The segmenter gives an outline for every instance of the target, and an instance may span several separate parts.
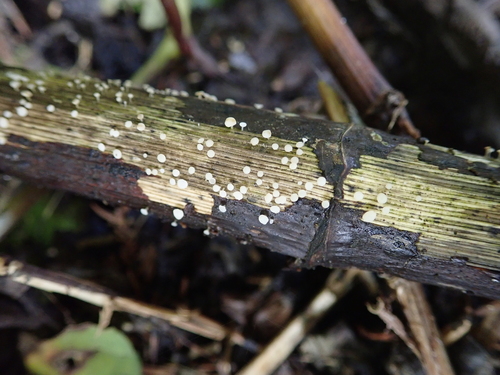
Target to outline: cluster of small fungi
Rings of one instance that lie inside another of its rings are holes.
[[[55,77],[45,81],[42,76],[36,79],[19,72],[5,72],[11,88],[21,96],[16,102],[0,102],[3,115],[0,119],[0,144],[6,144],[9,134],[17,134],[37,142],[60,142],[68,145],[92,148],[143,169],[145,175],[139,178],[138,183],[150,200],[174,207],[173,215],[176,220],[184,218],[184,208],[187,203],[193,204],[196,211],[205,214],[212,214],[214,210],[225,214],[227,200],[245,200],[264,209],[257,219],[261,225],[271,224],[279,218],[279,214],[302,198],[316,200],[324,209],[328,208],[333,194],[333,188],[319,170],[317,160],[306,138],[296,141],[274,137],[270,128],[256,134],[251,125],[228,116],[221,124],[205,124],[196,122],[184,116],[182,99],[188,93],[171,90],[158,90],[146,85],[142,90],[132,88],[130,82],[109,81],[103,82],[86,77],[66,80],[64,93],[54,88],[58,80],[61,87],[62,79]],[[68,117],[75,121],[75,127],[68,126]],[[198,96],[208,100],[217,100],[210,96]],[[214,207],[215,195],[221,203]],[[51,126],[46,126],[47,118],[52,122]],[[62,116],[66,116],[66,123],[61,121]],[[29,124],[23,118],[30,116]],[[233,103],[226,100],[225,106]]]

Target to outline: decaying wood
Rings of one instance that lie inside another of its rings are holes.
[[[118,82],[100,82],[85,76],[70,80],[49,74],[37,74],[13,68],[0,68],[0,170],[44,186],[69,191],[113,204],[147,209],[158,216],[207,230],[211,235],[224,234],[298,258],[302,266],[355,267],[387,273],[422,282],[448,286],[484,296],[499,298],[500,242],[500,165],[497,160],[464,153],[430,144],[419,144],[409,138],[393,136],[368,128],[303,118],[291,115],[207,100],[146,88],[134,89]]]

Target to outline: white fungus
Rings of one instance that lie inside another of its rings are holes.
[[[214,150],[210,150],[207,152],[207,156],[210,158],[213,158],[215,156],[215,152]]]
[[[270,139],[272,134],[270,130],[264,130],[262,133],[263,138],[269,139],[269,137]]]
[[[170,178],[169,181],[170,184],[175,186],[176,184],[176,180],[174,178]]]
[[[255,103],[254,106],[256,109],[261,109],[265,106],[264,105],[259,103]]]
[[[273,199],[273,195],[270,193],[266,194],[266,195],[264,199],[266,203],[271,203]]]
[[[383,212],[381,213],[386,215],[389,214],[391,209],[389,208],[391,207],[386,206],[384,207],[383,207],[381,211]]]
[[[257,186],[263,185],[261,184],[263,183],[262,179],[257,179],[255,183]]]
[[[214,145],[214,141],[210,139],[206,140],[205,143],[206,147],[210,147],[209,148],[213,146]]]
[[[415,201],[419,202],[422,201],[423,197],[422,199],[422,196],[416,196],[415,199]]]
[[[273,143],[271,147],[272,147],[273,150],[278,150],[279,148],[279,144],[275,143]]]
[[[287,200],[286,196],[282,196],[284,195],[280,196],[276,198],[275,199],[275,203],[278,204],[286,204],[286,200]]]
[[[261,214],[262,215],[259,215],[258,219],[261,224],[266,225],[269,221],[269,217],[265,215]]]
[[[272,196],[276,198],[280,196],[280,192],[277,190],[273,190]]]
[[[99,151],[104,152],[106,148],[104,144],[103,143],[99,143],[98,146],[97,145]]]
[[[115,149],[113,152],[113,156],[117,159],[121,159],[122,155],[122,153],[119,149]]]
[[[50,104],[46,106],[46,110],[49,112],[51,112],[51,113],[55,111],[55,106],[51,104]]]
[[[249,189],[245,186],[241,186],[239,190],[242,194],[247,194],[248,190]]]
[[[152,173],[151,169],[149,168],[147,168],[146,167],[145,172],[147,175],[151,175]]]
[[[234,185],[232,183],[228,183],[226,188],[227,188],[228,191],[233,191],[234,189]]]
[[[270,210],[271,212],[276,214],[280,212],[280,207],[275,205],[274,205],[270,207]]]
[[[20,106],[22,107],[16,107],[16,111],[17,115],[19,115],[21,117],[26,117],[28,114],[28,110],[24,107]]]
[[[325,177],[322,176],[317,179],[317,185],[320,186],[325,186],[327,181]]]
[[[144,131],[146,128],[145,124],[141,122],[137,124],[137,130],[140,131]]]
[[[387,183],[385,186],[387,190],[391,190],[393,186],[391,183]]]
[[[256,146],[259,142],[259,139],[257,137],[253,137],[250,141],[250,143],[252,146]]]
[[[327,200],[323,200],[321,204],[324,209],[325,207],[325,209],[329,207],[330,206],[330,202]]]
[[[289,158],[285,156],[285,158],[284,156],[281,160],[281,164],[285,165],[288,164],[289,160]]]
[[[240,122],[239,125],[242,131],[243,131],[243,130],[247,125],[247,123],[245,122]]]
[[[205,178],[207,181],[213,178],[213,177],[212,173],[209,172],[205,174]]]
[[[362,217],[361,220],[365,222],[369,223],[373,222],[376,218],[377,214],[375,211],[371,210],[366,212],[365,212]]]
[[[179,179],[177,182],[177,186],[181,189],[186,189],[188,187],[188,183],[187,181],[183,179]]]
[[[79,114],[77,110],[72,110],[70,114],[72,118],[73,117],[74,118],[78,117],[78,113]]]
[[[305,198],[306,194],[307,196],[307,191],[302,189],[298,191],[298,194],[299,198]]]
[[[298,165],[299,164],[293,163],[292,162],[289,166],[290,169],[293,170],[297,169]]]
[[[175,177],[179,177],[180,175],[180,171],[177,169],[173,169],[172,172],[172,176]]]
[[[291,202],[295,202],[298,201],[299,197],[296,193],[292,193],[290,196],[290,200]]]
[[[300,156],[304,154],[302,153],[305,152],[301,149],[297,149],[296,154],[296,155]]]
[[[184,211],[180,209],[177,208],[173,210],[173,215],[176,220],[181,220],[184,216]]]
[[[222,188],[218,185],[213,185],[212,190],[215,192],[219,192],[221,189]]]
[[[386,194],[382,193],[379,193],[377,196],[377,201],[379,204],[383,204],[387,203],[388,198]]]
[[[236,200],[240,200],[243,199],[243,194],[241,192],[237,191],[236,190],[233,194],[233,195]]]
[[[6,111],[3,112],[3,116],[6,118],[11,118],[13,115],[11,111],[6,110]],[[51,105],[47,106],[48,107]]]
[[[308,190],[312,190],[314,185],[310,182],[306,182],[305,185],[305,189]]]
[[[201,151],[204,149],[204,146],[201,144],[197,144],[197,148],[200,152]]]
[[[9,125],[9,121],[8,119],[4,117],[0,117],[0,128],[7,128]]]
[[[227,196],[227,192],[224,190],[222,190],[219,192],[219,196],[223,198],[226,198]]]
[[[165,140],[167,137],[165,133],[160,133],[159,139],[160,138],[161,140]]]
[[[226,127],[230,127],[231,128],[236,125],[237,122],[235,118],[233,117],[230,117],[226,118],[224,123]]]
[[[148,214],[148,208],[141,208],[140,211],[142,215],[147,216]]]
[[[279,183],[275,182],[274,183],[273,181],[272,186],[274,189],[278,189],[279,187]]]
[[[353,198],[356,201],[362,201],[364,197],[364,194],[361,192],[358,191],[354,193]]]
[[[194,174],[196,170],[194,166],[193,168],[192,166],[188,168],[188,173],[190,174]]]
[[[257,177],[263,178],[262,177],[264,176],[264,172],[262,171],[258,171],[257,173]]]
[[[249,174],[251,172],[251,168],[249,166],[245,166],[243,169],[243,173],[245,174]]]
[[[132,121],[128,121],[130,120],[124,122],[124,126],[127,128],[131,128],[133,125]]]
[[[225,213],[227,210],[225,205],[219,205],[218,208],[220,212]]]
[[[284,148],[285,152],[292,152],[293,150],[293,146],[289,144],[285,145]]]

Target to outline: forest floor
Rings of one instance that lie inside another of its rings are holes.
[[[125,331],[139,354],[146,374],[232,374],[241,369],[297,315],[302,313],[324,285],[332,270],[297,270],[291,258],[227,238],[206,236],[200,231],[174,225],[125,207],[111,207],[66,193],[45,191],[0,242],[1,252],[32,265],[93,282],[132,299],[178,311],[193,310],[243,337],[242,343],[204,338],[155,318],[139,317],[133,314],[115,313],[110,325]],[[278,108],[306,116],[327,118],[317,86],[320,79],[338,88],[335,79],[285,0],[240,0],[212,2],[196,1],[191,14],[193,34],[209,60],[180,58],[170,61],[149,83],[158,88],[168,87],[193,94],[203,89],[221,100],[230,99],[241,105],[261,104],[268,109]],[[408,110],[417,128],[435,144],[483,154],[485,146],[500,147],[499,73],[494,63],[486,63],[459,43],[449,30],[439,29],[425,12],[412,14],[417,20],[409,21],[408,10],[391,7],[392,1],[340,1],[335,1],[354,32],[384,76],[409,99]],[[70,75],[82,72],[101,79],[130,79],[154,52],[164,35],[164,29],[146,30],[139,22],[141,10],[124,7],[108,18],[102,15],[99,0],[67,1],[8,0],[0,9],[0,58],[2,63],[37,70],[53,69]],[[363,274],[359,281],[333,306],[278,368],[275,374],[424,374],[419,360],[387,324],[367,308],[379,298],[395,310],[389,313],[401,317],[393,292],[377,274]],[[12,287],[0,280],[0,368],[4,375],[25,374],[23,358],[29,350],[68,327],[81,322],[98,323],[100,308],[70,297],[33,290],[13,292]],[[424,287],[439,328],[449,332],[466,320],[472,326],[447,348],[456,374],[495,374],[499,367],[499,303],[448,289]],[[2,175],[1,190],[2,200],[19,193],[20,181]],[[218,72],[213,75],[211,59],[216,62]],[[71,374],[69,363],[60,374]],[[17,14],[9,4],[18,6]]]

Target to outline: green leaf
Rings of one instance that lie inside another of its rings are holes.
[[[42,342],[35,351],[28,355],[25,359],[26,366],[32,374],[43,375],[139,375],[143,372],[139,357],[128,338],[120,331],[114,328],[108,328],[99,333],[95,324],[82,324],[69,327],[53,339]]]
[[[70,204],[64,205],[58,205],[52,210],[54,194],[41,199],[24,215],[19,225],[9,236],[8,241],[14,245],[22,243],[28,240],[31,240],[43,246],[50,246],[56,232],[75,232],[80,229],[82,222],[81,218],[82,206],[79,201],[75,200],[70,201]]]

